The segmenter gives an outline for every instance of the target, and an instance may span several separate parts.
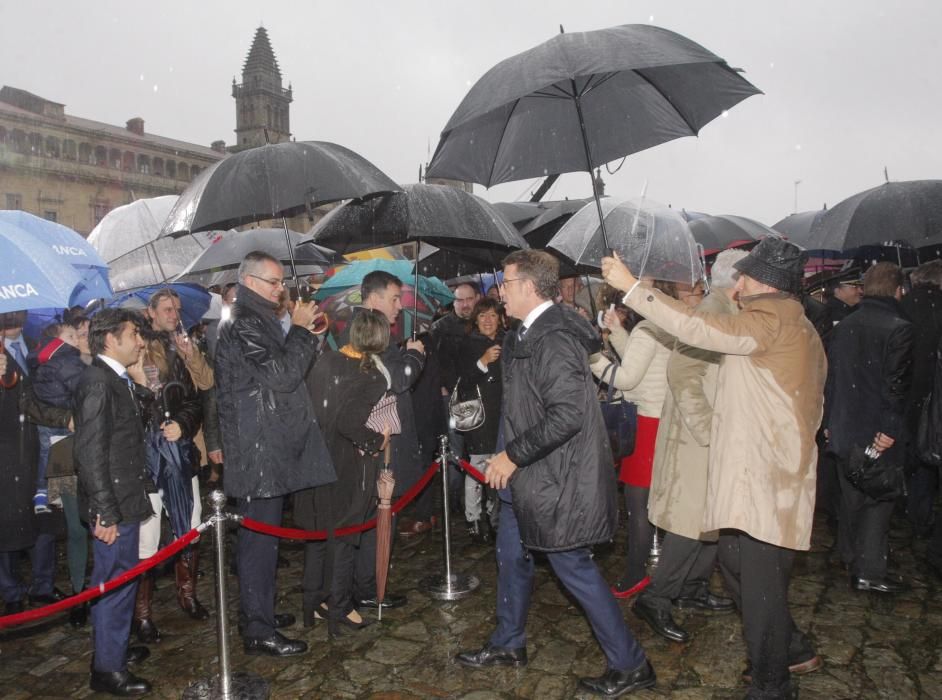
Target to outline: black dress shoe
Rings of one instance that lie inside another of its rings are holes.
[[[20,613],[24,612],[24,605],[22,601],[17,601],[13,602],[5,602],[4,615],[11,615]]]
[[[909,585],[901,581],[895,581],[888,577],[881,579],[867,579],[856,576],[851,576],[851,586],[854,590],[861,591],[870,591],[885,594],[894,594],[904,592],[909,590]]]
[[[150,657],[151,653],[148,647],[141,645],[132,645],[128,647],[126,658],[127,664],[135,664],[143,662]]]
[[[87,602],[69,609],[69,624],[74,628],[78,628],[82,627],[87,623],[88,613],[88,604]]]
[[[382,606],[383,610],[401,607],[407,604],[408,601],[406,596],[387,592],[382,602]],[[375,609],[379,608],[379,604],[375,596],[370,598],[359,600],[357,602],[357,607],[371,608]]]
[[[650,663],[646,660],[641,666],[632,671],[617,671],[609,668],[601,677],[580,679],[580,685],[591,692],[608,697],[619,697],[637,690],[652,687],[656,684],[656,675]]]
[[[102,692],[117,696],[124,697],[143,695],[151,691],[151,684],[147,681],[134,675],[128,671],[116,672],[104,672],[92,671],[90,681],[90,688],[95,691]]]
[[[674,601],[674,605],[680,609],[692,609],[716,613],[727,613],[735,611],[735,603],[732,599],[715,595],[708,591],[703,595],[692,597],[680,597]]]
[[[289,613],[276,613],[274,616],[274,625],[275,629],[279,629],[291,626],[295,623],[296,619],[294,615]]]
[[[244,638],[244,649],[246,654],[265,654],[278,657],[291,656],[306,653],[308,649],[307,643],[301,640],[291,640],[276,632],[267,638]]]
[[[64,592],[54,587],[51,593],[39,595],[28,594],[28,600],[31,605],[48,605],[62,600],[67,597]]]
[[[505,666],[522,667],[528,663],[526,648],[509,648],[497,647],[487,644],[479,650],[461,652],[454,657],[456,662],[461,665],[472,668],[482,668],[496,666]]]
[[[655,633],[673,642],[684,643],[689,641],[689,634],[674,621],[669,610],[662,610],[646,603],[643,598],[639,598],[632,608],[636,616],[645,621]]]
[[[160,642],[161,638],[161,633],[151,618],[141,620],[132,622],[132,631],[137,637],[142,644],[154,644]]]

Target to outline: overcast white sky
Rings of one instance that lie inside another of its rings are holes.
[[[294,85],[291,128],[298,140],[332,140],[358,151],[400,183],[414,182],[440,131],[471,84],[496,62],[550,38],[562,23],[572,33],[626,23],[652,23],[686,35],[740,68],[766,95],[751,97],[705,128],[698,139],[682,139],[629,157],[617,175],[605,175],[609,194],[620,197],[638,196],[646,179],[648,198],[691,210],[746,215],[771,224],[793,211],[796,179],[799,210],[817,208],[883,182],[884,165],[893,181],[941,177],[942,131],[939,127],[942,80],[942,2],[931,0],[741,0],[623,1],[579,0],[507,0],[359,2],[134,1],[54,2],[47,0],[0,0],[0,83],[15,86],[65,104],[70,114],[117,124],[141,115],[149,132],[208,145],[214,139],[234,142],[235,110],[230,91],[233,76],[241,81],[241,67],[259,23],[267,28],[284,77]],[[475,191],[493,201],[526,199],[535,185],[528,180]],[[564,176],[548,198],[587,196],[592,192],[586,175]]]

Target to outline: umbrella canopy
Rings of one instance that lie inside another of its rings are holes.
[[[0,221],[0,258],[4,262],[0,267],[0,313],[23,310],[49,308],[65,308],[73,305],[73,296],[83,280],[77,271],[54,252],[50,247],[16,226]]]
[[[545,205],[541,202],[516,202],[501,202],[493,203],[494,208],[498,210],[504,218],[519,230],[531,220],[537,216],[545,209]]]
[[[352,263],[341,269],[321,285],[315,296],[315,300],[323,300],[330,296],[352,288],[358,289],[363,279],[368,273],[378,270],[387,272],[399,278],[403,283],[413,282],[413,262],[400,260],[371,259]],[[420,296],[428,296],[435,299],[437,307],[449,304],[454,300],[453,294],[439,278],[419,276]],[[404,298],[401,303],[406,306]]]
[[[177,236],[190,232],[233,228],[261,220],[295,216],[325,203],[398,191],[400,187],[366,159],[345,147],[328,142],[309,141],[271,144],[245,150],[229,156],[204,170],[184,191],[164,222],[163,235]]]
[[[521,229],[521,233],[531,246],[541,248],[545,246],[565,223],[573,215],[588,203],[592,199],[573,199],[549,203],[541,213]]]
[[[809,249],[810,232],[817,221],[828,211],[825,207],[820,210],[813,210],[791,214],[771,226],[790,241]]]
[[[20,229],[50,248],[52,252],[78,272],[82,280],[78,288],[72,293],[72,304],[84,305],[93,299],[111,297],[113,293],[108,280],[108,266],[91,244],[78,233],[60,224],[17,210],[0,210],[0,221]]]
[[[172,195],[146,199],[141,199],[115,209],[108,213],[88,236],[88,241],[109,265],[111,269],[110,276],[112,287],[118,291],[162,283],[179,275],[206,247],[212,239],[212,235],[200,234],[183,238],[177,241],[158,239],[164,221],[176,202],[178,197]]]
[[[211,298],[211,294],[198,286],[192,284],[172,283],[140,288],[119,294],[105,304],[107,308],[116,308],[145,309],[150,298],[157,291],[168,288],[174,289],[181,301],[181,320],[185,328],[189,329],[198,324],[209,309]]]
[[[413,184],[404,186],[402,192],[359,203],[348,203],[332,211],[310,231],[310,241],[332,248],[342,254],[418,240],[496,265],[511,249],[528,247],[526,242],[493,206],[482,198],[460,189],[442,185]]]
[[[922,245],[924,241],[942,232],[942,180],[919,180],[900,182],[890,182],[854,195],[842,201],[822,215],[813,225],[809,233],[809,249],[846,250],[866,245],[877,245],[892,241],[904,241],[915,247]]]
[[[702,215],[689,219],[688,224],[695,241],[702,246],[706,255],[710,255],[731,247],[752,243],[766,237],[781,237],[779,233],[771,228],[750,218],[733,215]]]
[[[560,35],[494,66],[472,87],[446,125],[427,172],[427,177],[452,178],[486,185],[576,171],[588,172],[596,201],[600,196],[591,171],[597,166],[677,138],[696,135],[703,126],[739,102],[761,92],[716,55],[679,34],[652,25],[625,25],[596,31]]]
[[[231,231],[215,239],[177,278],[182,278],[205,273],[237,268],[248,253],[255,251],[261,251],[271,255],[285,264],[290,263],[289,244],[282,229],[260,228],[243,231]],[[293,255],[297,266],[315,267],[322,272],[324,268],[343,261],[343,257],[326,248],[312,244],[305,246]],[[290,230],[288,238],[292,247],[297,246],[305,237],[301,234]]]
[[[688,225],[677,211],[649,200],[629,200],[619,203],[606,199],[601,204],[606,225],[610,234],[609,243],[636,276],[692,284],[702,278],[702,267],[697,247]],[[594,206],[586,205],[565,224],[547,245],[577,265],[600,269],[602,259],[608,252],[602,238],[601,229]]]

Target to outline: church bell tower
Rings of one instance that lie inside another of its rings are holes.
[[[241,84],[237,84],[233,77],[232,95],[236,101],[236,144],[230,149],[234,152],[269,143],[290,141],[289,106],[293,99],[291,85],[286,89],[282,87],[282,76],[265,27],[259,27],[243,67]]]

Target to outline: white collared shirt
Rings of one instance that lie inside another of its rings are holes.
[[[531,310],[524,320],[522,326],[523,329],[529,330],[540,315],[541,315],[555,303],[551,300],[547,300]]]
[[[118,374],[122,379],[129,379],[129,376],[127,372],[127,368],[118,361],[112,358],[102,354],[96,356]]]

